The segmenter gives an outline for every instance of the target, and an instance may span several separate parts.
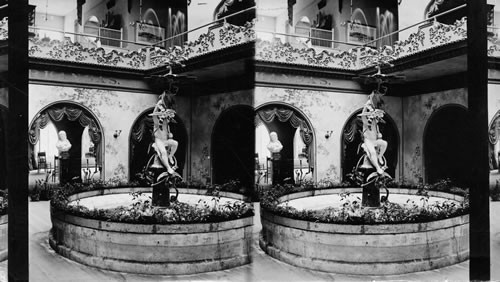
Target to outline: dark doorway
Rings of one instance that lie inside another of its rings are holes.
[[[360,147],[362,143],[362,123],[358,116],[361,111],[360,109],[351,116],[344,127],[342,135],[342,175],[344,182],[347,178],[347,174],[352,172],[360,158],[364,153],[363,149]],[[382,134],[384,140],[387,141],[388,145],[387,149],[384,155],[387,161],[388,169],[385,171],[394,178],[395,176],[396,168],[398,160],[399,137],[397,128],[391,117],[386,113],[383,119],[384,122],[379,123],[379,129]]]
[[[212,136],[212,158],[213,180],[214,184],[223,184],[233,180],[239,180],[247,195],[253,195],[254,161],[254,143],[255,137],[254,118],[255,114],[253,108],[248,106],[239,105],[230,107],[221,113],[215,124]]]
[[[467,179],[470,174],[470,165],[468,153],[470,149],[467,144],[466,140],[468,135],[467,124],[467,111],[463,106],[447,106],[437,110],[431,117],[428,122],[424,136],[424,153],[425,163],[426,181],[431,184],[440,180],[449,179],[455,184],[460,186],[467,185]]]
[[[137,174],[141,172],[149,159],[154,153],[154,149],[149,147],[154,142],[153,131],[153,121],[151,116],[149,116],[153,111],[153,109],[145,112],[137,119],[132,128],[132,132],[130,138],[130,161],[129,165],[130,169],[130,181],[139,180]],[[181,119],[176,115],[174,119],[176,123],[170,123],[169,127],[174,139],[178,142],[178,148],[175,154],[175,157],[177,161],[178,168],[176,172],[183,176],[186,159],[186,151],[188,139],[185,126]]]

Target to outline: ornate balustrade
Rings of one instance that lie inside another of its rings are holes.
[[[416,32],[411,34],[406,40],[398,41],[392,46],[385,46],[377,50],[369,47],[356,47],[346,51],[340,51],[336,50],[328,51],[323,49],[309,48],[297,48],[288,43],[283,43],[280,39],[276,38],[273,42],[258,39],[256,46],[256,59],[262,61],[312,66],[348,70],[358,70],[371,66],[374,59],[381,55],[391,56],[393,60],[414,55],[427,50],[465,40],[467,36],[466,23],[466,19],[464,18],[451,25],[447,25],[436,22],[431,25],[421,28]]]
[[[29,43],[29,56],[35,58],[75,62],[87,64],[96,65],[145,70],[192,58],[239,45],[255,40],[254,23],[249,23],[242,27],[225,24],[219,26],[211,29],[206,33],[200,36],[196,41],[188,42],[182,46],[177,46],[165,49],[157,47],[147,47],[134,51],[125,52],[114,50],[108,51],[104,48],[86,47],[79,43],[75,43],[70,40],[58,41],[60,40],[51,40],[44,38],[30,38]]]

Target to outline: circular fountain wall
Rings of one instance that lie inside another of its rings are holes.
[[[253,216],[234,220],[212,223],[170,224],[135,224],[104,221],[74,216],[52,208],[51,217],[53,226],[50,235],[49,242],[53,249],[60,254],[75,261],[94,267],[122,272],[169,275],[174,274],[189,274],[220,270],[242,265],[250,262],[250,251],[252,234]],[[92,208],[110,208],[129,203],[131,199],[130,192],[140,192],[151,193],[152,188],[114,188],[80,193],[70,196],[70,201]],[[179,201],[194,203],[201,199],[209,202],[212,197],[204,196],[207,190],[187,189],[179,189]],[[246,201],[243,196],[232,193],[220,192],[220,203],[228,201]]]
[[[277,259],[296,266],[317,270],[336,273],[370,275],[388,275],[422,271],[443,267],[464,261],[469,258],[469,216],[465,215],[424,223],[384,224],[360,225],[322,223],[300,220],[277,215],[262,208],[261,217],[263,227],[260,239],[260,246],[268,254]],[[339,189],[324,189],[319,190],[295,193],[284,196],[278,200],[282,203],[288,201],[288,206],[295,206],[299,209],[321,209],[326,207],[326,202],[330,206],[340,205]],[[390,202],[415,197],[416,190],[404,189],[391,189]],[[462,196],[440,192],[430,192],[429,201],[452,200],[459,201],[463,200]],[[342,189],[343,192],[362,193],[361,188]]]

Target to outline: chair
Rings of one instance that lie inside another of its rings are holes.
[[[39,152],[38,155],[38,172],[40,172],[40,169],[43,167],[45,169],[45,173],[47,170],[46,153],[44,152]]]

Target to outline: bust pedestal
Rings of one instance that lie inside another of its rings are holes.
[[[276,152],[271,154],[272,170],[272,184],[274,185],[281,184],[282,180],[281,173],[281,154],[278,152]]]
[[[59,158],[60,173],[59,175],[60,183],[63,184],[69,183],[71,179],[70,170],[70,155],[68,151],[64,151],[66,152],[61,152]]]
[[[375,181],[372,182],[364,186],[362,192],[362,206],[365,207],[380,207],[380,188],[376,187]],[[366,169],[364,170],[365,180],[364,182],[366,183],[366,179],[371,173],[375,172],[375,169],[371,168],[370,169]]]

